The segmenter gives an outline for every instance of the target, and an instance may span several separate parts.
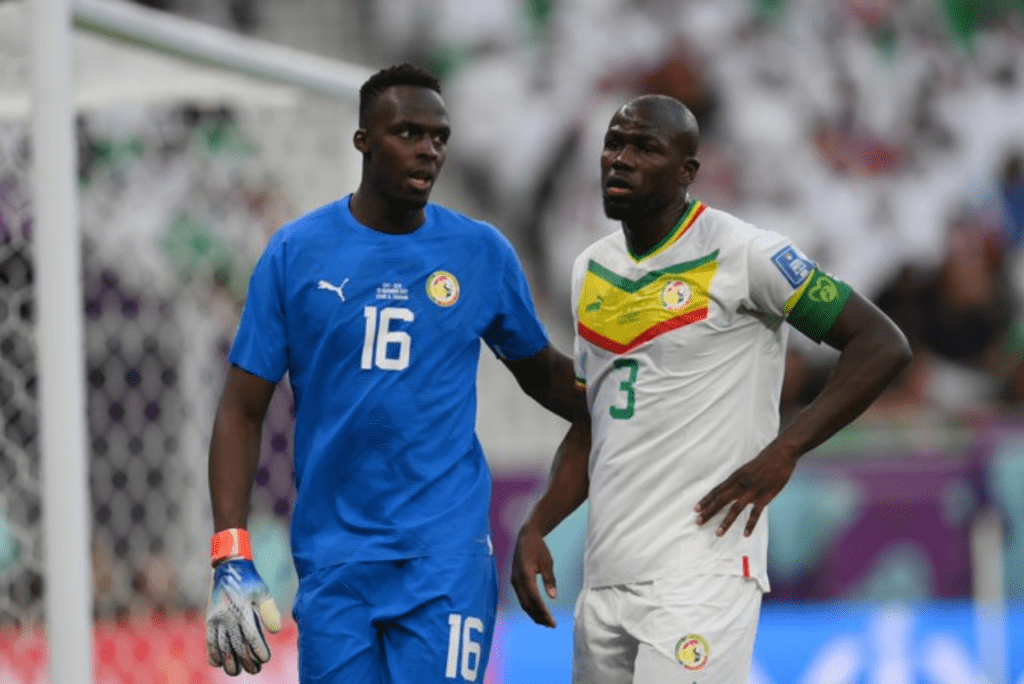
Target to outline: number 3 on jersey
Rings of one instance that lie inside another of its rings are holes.
[[[410,309],[398,307],[388,307],[381,309],[378,317],[378,309],[374,306],[365,306],[364,311],[365,324],[364,341],[361,358],[361,369],[370,369],[375,366],[383,370],[400,371],[408,367],[410,358],[411,338],[407,331],[391,331],[391,324],[394,320],[412,322],[416,317]],[[398,357],[388,357],[388,349],[391,344],[398,345]]]
[[[634,359],[625,358],[623,359],[616,359],[613,363],[614,369],[628,369],[628,379],[620,382],[619,386],[619,390],[625,393],[626,405],[622,407],[612,405],[609,410],[610,415],[613,419],[624,420],[631,418],[634,414],[635,404],[635,393],[634,384],[637,379],[639,363]]]

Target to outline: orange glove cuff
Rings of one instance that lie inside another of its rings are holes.
[[[241,558],[252,560],[252,552],[248,532],[243,528],[230,528],[216,533],[211,537],[211,565],[215,565],[224,560],[231,558]]]

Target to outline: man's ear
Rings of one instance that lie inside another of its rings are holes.
[[[699,160],[695,157],[688,157],[683,162],[680,168],[680,181],[686,186],[692,185],[697,175],[700,165]]]
[[[369,151],[369,143],[366,129],[360,128],[355,131],[353,138],[353,143],[356,149],[363,154],[367,154]]]

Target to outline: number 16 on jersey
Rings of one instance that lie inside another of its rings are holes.
[[[365,324],[364,341],[361,357],[360,369],[370,369],[375,366],[381,370],[400,371],[408,367],[410,358],[411,338],[408,332],[391,330],[392,321],[412,322],[416,317],[410,309],[399,307],[387,307],[380,310],[374,306],[365,306],[364,311]],[[397,345],[398,356],[388,356],[389,345]]]

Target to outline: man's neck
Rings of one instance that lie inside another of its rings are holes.
[[[349,207],[354,218],[362,224],[379,232],[391,234],[406,234],[414,231],[422,225],[425,219],[423,206],[416,207],[388,200],[378,193],[360,185],[350,200]]]
[[[638,256],[644,256],[663,240],[679,223],[691,203],[687,193],[683,193],[678,199],[661,210],[651,214],[623,219],[622,225],[627,245],[631,253]]]

